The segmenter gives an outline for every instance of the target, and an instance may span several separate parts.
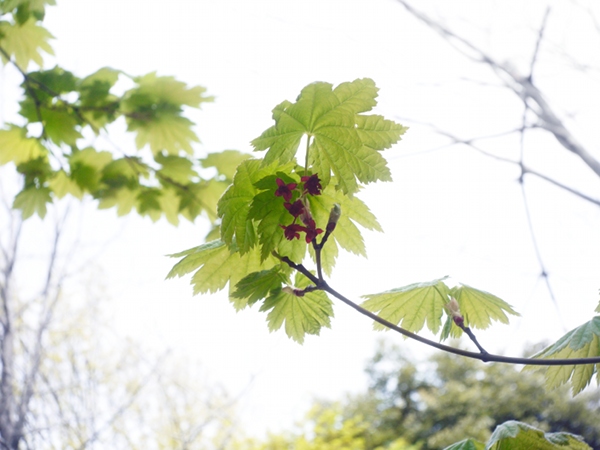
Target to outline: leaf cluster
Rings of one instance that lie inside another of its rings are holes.
[[[177,224],[181,216],[191,220],[203,213],[213,221],[217,219],[216,202],[232,180],[233,169],[248,156],[231,150],[201,160],[194,158],[192,144],[199,142],[192,123],[185,115],[185,108],[199,108],[202,104],[213,100],[202,86],[190,87],[170,76],[159,76],[155,73],[134,77],[115,69],[104,67],[84,77],[80,77],[58,66],[44,70],[42,52],[53,54],[49,42],[51,36],[41,24],[46,6],[54,1],[15,0],[3,1],[0,7],[0,51],[5,63],[13,64],[23,75],[20,109],[21,125],[10,124],[0,131],[0,164],[14,163],[24,180],[24,186],[15,199],[14,206],[22,211],[23,219],[36,214],[43,218],[49,203],[68,195],[80,198],[87,194],[98,200],[100,208],[115,207],[119,216],[134,210],[155,220],[164,215],[169,222]],[[108,127],[117,121],[125,121],[127,128],[135,137],[136,153],[98,148],[93,138],[106,132]],[[38,70],[27,71],[31,63],[38,65]],[[124,91],[122,85],[132,86]]]
[[[301,343],[306,334],[318,334],[321,328],[329,326],[333,311],[327,295],[312,282],[318,277],[322,282],[322,272],[331,273],[340,248],[366,257],[366,250],[359,226],[381,232],[381,227],[366,205],[355,195],[362,187],[358,184],[391,180],[389,169],[380,152],[398,141],[407,128],[376,115],[364,115],[376,105],[377,88],[371,79],[359,79],[336,87],[320,81],[304,88],[294,103],[285,101],[273,109],[274,124],[251,143],[257,151],[267,150],[263,159],[248,159],[239,165],[229,186],[218,202],[217,213],[220,219],[220,240],[171,256],[184,258],[172,269],[169,277],[195,272],[192,278],[195,293],[212,292],[223,288],[229,282],[229,298],[237,309],[262,301],[261,310],[266,312],[270,331],[285,326],[286,334]],[[308,271],[301,265],[307,256],[317,264],[318,272],[307,277]],[[303,138],[306,142],[304,165],[295,158]],[[331,224],[331,211],[336,208],[343,213]],[[303,267],[292,281],[291,268],[295,267]],[[294,232],[284,233],[285,227],[296,227]],[[300,230],[308,234],[300,240]],[[293,214],[292,203],[298,212]],[[308,187],[309,178],[314,185]]]
[[[436,335],[442,330],[440,338],[445,341],[448,337],[459,338],[463,333],[463,328],[457,326],[447,308],[450,298],[456,299],[460,313],[464,320],[464,327],[471,327],[479,329],[487,329],[494,320],[508,325],[507,314],[519,316],[509,304],[497,297],[485,291],[479,290],[465,284],[460,284],[451,288],[444,282],[447,277],[426,282],[416,283],[377,294],[363,295],[367,300],[361,305],[370,311],[375,312],[382,318],[394,324],[398,324],[409,331],[418,332],[425,326]],[[387,329],[381,325],[376,323],[373,328],[380,330]],[[446,316],[443,328],[441,318]]]

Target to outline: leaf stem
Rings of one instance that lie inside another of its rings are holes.
[[[353,302],[329,286],[325,280],[317,278],[312,274],[301,264],[296,264],[287,257],[278,255],[275,251],[273,255],[304,275],[316,285],[309,290],[322,290],[332,295],[357,311],[378,323],[409,338],[417,341],[434,348],[450,353],[472,359],[476,359],[484,362],[496,362],[508,364],[513,364],[543,366],[562,366],[594,364],[600,364],[600,357],[561,359],[542,359],[515,357],[510,357],[493,354],[486,352],[478,343],[474,335],[468,327],[463,328],[477,346],[481,353],[468,351],[442,344],[420,336],[390,322],[369,311],[357,304]]]
[[[312,136],[308,135],[307,136],[307,140],[305,156],[305,175],[308,176],[309,156],[309,151],[310,143]]]

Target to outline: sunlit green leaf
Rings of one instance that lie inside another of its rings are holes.
[[[43,65],[42,52],[54,55],[53,50],[47,41],[54,37],[43,27],[36,24],[35,18],[31,18],[23,24],[10,24],[7,22],[0,22],[0,44],[5,51],[14,59],[16,63],[21,69],[26,70],[31,60],[40,67]]]
[[[394,324],[398,324],[409,331],[416,332],[422,329],[425,323],[433,333],[437,333],[440,328],[444,305],[448,302],[449,289],[443,282],[444,278],[426,282],[413,284],[381,293],[362,296],[368,299],[361,305],[370,311],[377,313],[380,317]],[[376,322],[373,327],[380,330],[386,328]]]
[[[163,167],[157,172],[162,176],[182,184],[187,184],[193,178],[199,175],[192,169],[193,163],[189,159],[174,155],[169,155],[155,154],[155,160]]]
[[[285,331],[289,337],[302,344],[306,334],[318,335],[323,327],[330,328],[330,320],[333,316],[332,302],[323,291],[313,291],[302,296],[298,296],[291,292],[291,288],[274,290],[261,306],[261,311],[269,311],[267,318],[269,330],[274,331],[279,329],[285,322]],[[296,274],[296,288],[302,288],[307,285],[306,278],[300,274]]]
[[[112,161],[112,153],[105,151],[98,151],[90,147],[76,152],[71,155],[69,159],[71,167],[71,178],[83,189],[92,192],[98,189],[100,181],[102,177],[102,169]]]
[[[581,437],[568,433],[548,433],[527,424],[515,421],[508,421],[496,427],[485,448],[492,450],[520,450],[525,449],[548,450],[558,449],[563,450],[579,450],[592,449],[588,445],[584,443]]]
[[[238,310],[245,307],[247,302],[231,296],[235,289],[236,284],[247,274],[274,266],[271,260],[266,266],[261,263],[258,250],[252,250],[243,255],[237,252],[232,252],[223,241],[217,240],[203,245],[171,256],[184,258],[176,264],[167,276],[168,279],[176,276],[180,277],[194,271],[191,281],[195,295],[208,292],[212,293],[222,289],[229,283],[230,300]]]
[[[40,218],[44,218],[46,214],[47,210],[46,204],[53,202],[50,193],[50,189],[44,187],[38,188],[32,186],[21,191],[15,198],[13,204],[13,208],[22,210],[22,218],[24,220],[30,217],[36,212]]]
[[[177,80],[173,77],[169,76],[157,76],[155,71],[144,76],[133,78],[139,85],[127,93],[128,101],[140,104],[144,103],[157,104],[164,102],[177,105],[184,105],[198,108],[201,103],[213,101],[213,97],[204,96],[206,89],[200,86],[189,87],[183,82]]]
[[[240,163],[233,180],[233,184],[225,191],[218,204],[218,215],[222,218],[221,229],[222,239],[230,246],[234,237],[240,252],[244,253],[256,244],[256,235],[255,226],[248,216],[251,204],[258,191],[254,184],[267,176],[275,173],[277,169],[273,166],[261,167],[261,160],[250,159]],[[286,167],[279,167],[281,171],[291,170],[293,164]]]
[[[275,266],[270,269],[257,272],[250,273],[237,283],[235,292],[233,292],[232,297],[241,299],[245,299],[250,306],[257,301],[267,297],[271,291],[281,288],[282,284],[286,282],[286,277],[281,271],[280,266]]]
[[[61,198],[68,194],[70,194],[75,197],[79,199],[83,198],[84,193],[78,184],[68,176],[64,170],[59,170],[52,179],[48,183],[49,187],[57,198]]]
[[[81,133],[75,128],[79,126],[75,115],[66,111],[60,111],[56,110],[44,109],[41,114],[43,119],[44,129],[45,132],[48,137],[57,144],[64,143],[70,145],[75,145],[77,140],[83,137]]]
[[[487,292],[473,288],[464,284],[451,289],[450,293],[459,303],[461,313],[465,320],[465,326],[481,329],[486,329],[491,325],[491,321],[494,320],[507,324],[509,321],[506,315],[507,313],[512,315],[519,316],[517,312],[513,310],[509,304],[497,297]]]
[[[390,181],[391,177],[385,161],[378,152],[398,141],[405,128],[378,116],[359,116],[359,113],[371,110],[376,104],[377,88],[372,80],[365,78],[342,84],[333,89],[331,84],[319,82],[308,85],[303,90],[295,103],[283,102],[273,110],[273,119],[277,123],[252,142],[256,150],[269,150],[265,156],[265,165],[274,162],[286,163],[294,159],[302,136],[306,135],[312,138],[309,154],[309,161],[313,173],[318,173],[324,187],[329,185],[331,174],[335,175],[338,188],[348,195],[359,190],[358,182],[367,183],[379,180]]]
[[[148,144],[151,150],[155,155],[163,150],[170,154],[177,155],[180,151],[184,151],[189,154],[193,154],[192,142],[200,142],[197,136],[192,130],[193,123],[187,118],[174,115],[163,115],[155,119],[147,121],[129,121],[128,130],[137,132],[136,140],[136,145],[138,149],[142,148]]]
[[[30,160],[38,158],[47,154],[47,150],[41,145],[37,139],[27,138],[25,129],[17,127],[12,127],[7,130],[0,130],[0,166],[9,162],[13,162],[17,165]]]
[[[486,450],[486,445],[480,442],[473,439],[466,439],[456,443],[444,448],[444,450]]]
[[[116,206],[117,208],[117,216],[123,216],[129,214],[137,202],[138,191],[127,188],[122,188],[117,190],[112,191],[110,195],[101,198],[98,207],[100,209],[107,209]]]
[[[534,355],[533,358],[548,359],[566,359],[596,357],[600,356],[600,316],[596,316],[591,320],[567,333],[556,342]],[[581,364],[583,365],[544,366],[526,366],[525,370],[536,370],[545,372],[546,384],[550,389],[570,381],[573,395],[579,393],[589,384],[595,372],[599,374],[600,364]]]
[[[237,168],[242,162],[251,157],[251,155],[234,150],[225,150],[221,152],[212,153],[200,160],[203,167],[215,167],[219,173],[225,176],[227,180],[233,180],[233,177]]]

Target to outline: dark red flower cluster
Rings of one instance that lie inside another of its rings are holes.
[[[293,224],[287,226],[281,225],[279,226],[284,229],[284,235],[287,240],[300,239],[300,232],[306,233],[306,244],[311,242],[324,231],[317,227],[306,202],[302,199],[298,199],[292,203],[293,192],[297,187],[297,183],[287,183],[278,177],[276,181],[278,187],[275,192],[275,196],[281,196],[285,201],[284,206],[294,218]],[[316,195],[320,195],[322,187],[317,174],[309,176],[304,176],[300,179],[304,185],[304,190],[303,194]],[[296,223],[299,216],[304,226]]]
[[[291,183],[287,184],[281,179],[277,177],[276,182],[279,188],[275,192],[275,196],[282,196],[285,201],[288,202],[292,199],[293,194],[293,190],[296,189],[297,185],[296,183]]]
[[[304,187],[305,191],[312,195],[320,195],[322,187],[320,183],[320,179],[319,179],[317,174],[314,174],[310,176],[305,176],[301,177],[301,181],[304,183]]]

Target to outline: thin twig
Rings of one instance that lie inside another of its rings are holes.
[[[450,353],[485,362],[496,362],[510,364],[545,366],[596,364],[600,364],[600,357],[563,359],[541,359],[529,358],[509,357],[488,353],[482,348],[480,353],[472,352],[445,345],[420,336],[390,322],[382,318],[370,311],[353,302],[328,285],[325,280],[319,280],[313,275],[301,264],[296,264],[287,257],[273,253],[276,257],[304,275],[315,284],[313,290],[322,290],[332,295],[357,311],[378,323],[409,338],[417,341],[434,348]]]

